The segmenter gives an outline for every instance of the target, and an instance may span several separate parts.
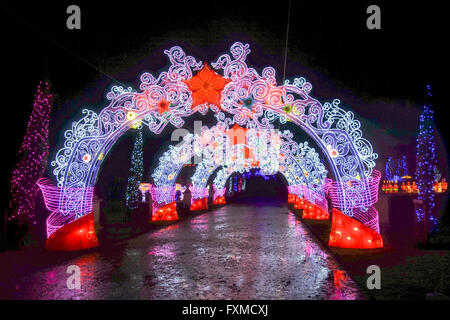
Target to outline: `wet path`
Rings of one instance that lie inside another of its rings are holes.
[[[315,241],[299,220],[283,206],[246,204],[232,204],[123,242],[112,248],[99,250],[30,274],[17,280],[16,289],[10,298],[17,299],[361,299],[360,294],[354,282],[342,276],[336,263]],[[68,289],[66,283],[69,276],[66,272],[68,265],[78,265],[81,270],[81,289]]]

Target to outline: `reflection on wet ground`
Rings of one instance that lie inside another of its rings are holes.
[[[267,204],[235,204],[226,206],[120,243],[112,248],[104,248],[30,274],[14,281],[15,290],[6,298],[19,299],[363,299],[356,285],[346,274],[329,254],[316,241],[298,219],[286,207]],[[81,270],[81,289],[68,289],[66,282],[69,276],[66,272],[69,265],[78,265]]]

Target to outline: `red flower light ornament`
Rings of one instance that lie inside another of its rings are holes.
[[[197,75],[188,80],[184,80],[192,94],[193,101],[192,108],[194,108],[199,105],[207,103],[221,107],[220,106],[221,92],[224,88],[231,80],[223,77],[215,72],[205,62],[203,67],[197,74]]]

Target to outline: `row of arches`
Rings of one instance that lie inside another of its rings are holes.
[[[276,130],[265,130],[245,129],[236,125],[231,128],[224,122],[220,122],[215,126],[209,129],[205,126],[200,135],[186,135],[181,143],[175,147],[172,147],[160,157],[159,164],[152,174],[154,182],[151,191],[154,203],[153,208],[153,215],[154,221],[164,219],[164,206],[172,217],[173,203],[177,189],[175,183],[177,177],[184,166],[191,163],[193,159],[198,161],[194,174],[192,175],[190,188],[192,201],[197,201],[199,209],[204,209],[205,198],[208,193],[207,183],[211,174],[221,167],[214,180],[214,200],[223,196],[225,192],[225,182],[232,173],[248,171],[252,168],[260,168],[263,174],[273,174],[280,172],[285,178],[290,188],[302,184],[305,188],[297,188],[297,195],[311,199],[324,199],[324,183],[327,172],[324,165],[320,162],[319,154],[305,142],[298,144],[292,140],[292,134],[287,130],[281,133]]]

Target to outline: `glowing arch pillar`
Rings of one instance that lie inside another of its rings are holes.
[[[191,204],[190,209],[191,211],[204,210],[208,209],[208,202],[209,186],[205,187],[197,187],[190,185],[189,189],[191,192]]]
[[[93,199],[94,187],[80,188],[69,188],[57,187],[48,178],[41,178],[36,183],[42,191],[45,204],[47,208],[51,213],[47,219],[47,240],[45,246],[46,249],[52,251],[73,251],[87,249],[97,247],[99,244],[96,234],[93,207]],[[69,206],[68,204],[73,198],[78,199],[83,196],[84,201],[78,203],[78,206]],[[66,208],[70,208],[72,211],[62,211]],[[66,196],[71,194],[71,197]]]
[[[225,194],[226,190],[226,188],[225,187],[221,188],[217,188],[215,187],[217,186],[213,185],[214,190],[213,203],[214,204],[226,204]]]
[[[150,188],[150,192],[153,200],[152,205],[152,216],[151,221],[171,221],[178,220],[177,208],[176,207],[175,194],[177,190],[175,186],[167,187],[157,187],[153,185]]]
[[[329,245],[336,247],[367,249],[379,248],[383,247],[383,241],[379,231],[379,226],[378,213],[374,205],[378,199],[378,191],[381,174],[378,170],[373,170],[372,175],[367,179],[362,179],[346,182],[348,183],[336,182],[328,179],[325,187],[326,193],[330,198],[333,206],[332,213],[332,225],[330,234]],[[338,208],[345,207],[345,204],[341,204],[342,194],[351,190],[364,189],[368,189],[370,193],[362,193],[356,203],[351,203],[353,209],[351,217],[341,212]]]
[[[46,250],[53,251],[74,251],[88,249],[98,247],[99,244],[95,230],[94,221],[94,216],[93,211],[70,223],[63,226],[53,233],[47,240],[45,246]]]
[[[224,112],[232,115],[234,123],[242,127],[248,125],[250,121],[259,129],[274,128],[275,123],[284,123],[288,121],[302,129],[318,144],[326,156],[339,186],[337,196],[342,211],[379,233],[377,213],[363,203],[373,195],[363,180],[369,178],[378,156],[373,150],[368,140],[363,138],[361,125],[352,112],[341,109],[339,99],[323,103],[311,96],[312,85],[303,77],[294,78],[292,84],[288,79],[281,85],[277,85],[276,70],[268,65],[260,73],[247,65],[246,59],[250,51],[249,45],[237,42],[231,46],[230,52],[220,56],[211,66],[186,54],[179,46],[163,51],[169,58],[171,65],[168,69],[155,76],[148,73],[142,73],[139,90],[114,86],[106,95],[110,103],[98,113],[84,108],[82,118],[75,122],[71,122],[71,128],[64,133],[64,144],[51,163],[58,186],[62,188],[62,195],[56,199],[58,210],[52,210],[48,220],[49,236],[60,228],[75,221],[90,212],[87,208],[92,205],[92,198],[89,194],[94,185],[102,161],[117,139],[129,128],[140,122],[158,135],[169,123],[177,127],[183,126],[184,118],[198,112],[205,115],[209,108],[220,118],[225,118]],[[157,206],[164,207],[175,200],[171,199],[158,199]],[[362,179],[361,189],[356,181],[356,187],[343,185],[353,179]],[[168,174],[177,173],[171,170]]]

